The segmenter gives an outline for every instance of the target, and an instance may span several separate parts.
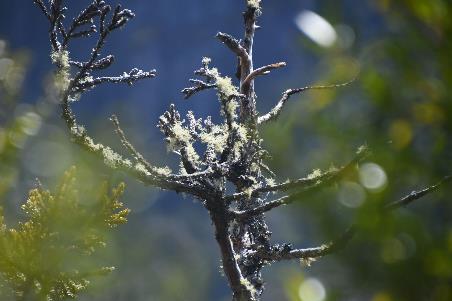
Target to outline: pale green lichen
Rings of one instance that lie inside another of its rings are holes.
[[[200,158],[196,151],[191,143],[189,143],[186,147],[187,158],[190,162],[199,163],[200,159]]]
[[[249,291],[254,297],[257,293],[257,291],[255,287],[250,283],[248,279],[242,277],[240,280],[240,284],[246,287],[247,291]]]
[[[95,79],[91,76],[86,76],[82,78],[78,81],[82,84],[87,82],[91,82]]]
[[[188,175],[188,174],[183,164],[183,162],[179,162],[179,170],[180,174],[185,176]]]
[[[171,151],[176,151],[180,150],[180,148],[185,146],[185,145],[189,144],[192,138],[189,130],[183,126],[181,122],[177,121],[173,126],[172,128],[173,136],[168,138],[168,150]]]
[[[309,179],[315,179],[321,176],[322,174],[321,170],[319,169],[315,169],[306,177]]]
[[[135,166],[135,170],[136,170],[141,173],[145,174],[149,174],[149,173],[146,168],[145,165],[144,165],[141,163],[137,163]]]
[[[247,0],[247,2],[248,6],[256,9],[260,9],[260,4],[261,0]]]
[[[229,77],[222,77],[218,74],[216,77],[216,83],[219,94],[220,97],[224,100],[228,100],[232,97],[238,94],[238,89],[232,83],[232,79]]]
[[[230,100],[226,101],[225,108],[225,112],[230,116],[234,118],[236,117],[236,112],[239,105],[237,101],[233,99],[228,99]]]
[[[203,65],[207,65],[211,63],[211,58],[207,57],[203,57],[202,59],[202,63]]]
[[[173,128],[173,131],[176,139],[183,142],[189,142],[191,138],[191,135],[188,129],[182,126],[181,122],[176,122]]]
[[[248,129],[244,126],[241,124],[234,124],[237,135],[237,138],[234,144],[234,147],[233,152],[237,158],[240,154],[244,145],[247,143],[248,139]]]
[[[272,178],[266,178],[265,180],[267,185],[270,186],[274,186],[275,184],[275,180]]]
[[[116,168],[119,162],[120,163],[124,163],[124,161],[122,157],[111,149],[112,148],[106,147],[105,146],[102,148],[102,152],[104,159],[104,163],[108,166],[112,168]]]
[[[171,174],[172,172],[172,170],[167,166],[163,166],[165,167],[154,167],[155,172],[160,175],[167,176]]]
[[[68,69],[70,65],[69,64],[69,52],[66,50],[61,50],[59,51],[55,51],[51,53],[51,58],[52,62],[62,68]]]
[[[230,112],[235,110],[237,105],[234,100],[235,104],[231,102],[233,97],[239,95],[238,88],[234,86],[230,77],[223,77],[220,73],[217,68],[212,68],[208,70],[209,75],[215,79],[215,84],[218,92],[218,96],[228,107],[228,103],[230,103],[229,108],[225,108]],[[210,62],[210,58],[203,58],[203,63],[206,67]],[[233,115],[235,114],[230,114]]]
[[[152,167],[152,171],[159,175],[166,176],[170,175],[172,172],[172,171],[169,167],[165,166],[163,167]],[[141,163],[137,163],[136,165],[135,163],[135,170],[146,175],[150,175],[151,174],[147,169],[145,165]]]
[[[205,143],[208,147],[212,148],[216,153],[221,153],[224,149],[226,145],[227,141],[228,134],[227,133],[227,126],[225,125],[214,125],[209,133],[205,132],[200,133],[200,138],[201,142]]]
[[[310,267],[316,260],[316,258],[306,257],[308,258],[301,258],[300,260],[300,264],[303,268]]]
[[[58,66],[58,70],[54,77],[54,85],[56,89],[59,93],[65,92],[70,83],[70,77],[69,52],[66,50],[62,50],[58,51],[54,51],[51,55],[51,59],[54,64]]]

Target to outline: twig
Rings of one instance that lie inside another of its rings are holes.
[[[356,225],[352,225],[337,239],[318,247],[301,249],[279,248],[270,252],[262,252],[257,255],[263,259],[271,262],[276,261],[296,259],[301,259],[310,260],[325,256],[326,255],[334,253],[344,248],[357,232],[357,228]],[[399,199],[384,206],[380,214],[384,214],[409,204],[414,201],[419,199],[424,196],[437,190],[447,182],[452,180],[452,176],[447,176],[436,184],[418,191],[415,191]]]
[[[264,123],[270,121],[277,119],[281,113],[286,103],[292,95],[304,92],[308,90],[313,90],[332,89],[346,86],[351,84],[355,79],[345,83],[339,84],[319,86],[309,86],[301,88],[293,89],[286,90],[282,95],[281,99],[279,101],[271,111],[264,115],[258,117],[258,123],[259,125]]]
[[[285,62],[278,62],[280,63],[276,63],[264,66],[254,70],[243,80],[242,85],[243,86],[249,85],[257,76],[268,75],[271,71],[272,70],[287,66]]]
[[[437,183],[436,184],[418,191],[412,191],[411,193],[400,199],[391,203],[386,204],[383,208],[384,211],[390,211],[403,207],[420,198],[438,189],[443,185],[452,180],[452,175],[450,175],[445,177]]]
[[[289,196],[281,198],[275,201],[271,207],[282,201],[285,202],[291,202],[297,196],[301,193],[311,192],[312,191],[336,181],[355,168],[357,164],[364,160],[370,153],[367,147],[363,146],[358,149],[356,156],[344,166],[336,170],[326,172],[317,176],[312,177],[310,176],[295,180],[288,181],[284,183],[277,184],[260,187],[248,192],[237,193],[225,198],[230,201],[239,200],[245,198],[250,195],[253,196],[258,196],[262,193],[269,192],[283,192],[291,190],[297,190],[295,194],[290,195],[291,201],[289,201]]]

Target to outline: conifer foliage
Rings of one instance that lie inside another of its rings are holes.
[[[15,227],[8,227],[5,223],[5,219],[2,210],[0,216],[0,271],[3,286],[1,291],[3,298],[21,300],[41,300],[52,301],[63,300],[76,297],[78,293],[86,289],[92,277],[107,274],[115,268],[106,266],[93,269],[92,264],[86,264],[92,261],[98,251],[102,251],[106,244],[106,235],[114,228],[126,222],[129,211],[119,200],[124,190],[124,184],[120,184],[109,193],[106,182],[102,187],[94,201],[82,199],[77,186],[76,173],[75,168],[71,168],[62,178],[60,184],[52,191],[44,190],[41,186],[30,191],[27,201],[21,207],[27,218]]]

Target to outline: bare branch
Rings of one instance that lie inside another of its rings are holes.
[[[102,77],[92,78],[89,76],[80,79],[77,83],[73,85],[73,92],[82,92],[95,87],[101,84],[108,83],[125,83],[131,85],[137,81],[144,79],[156,77],[156,70],[147,71],[143,71],[134,67],[130,72],[124,72],[123,75],[114,77]],[[89,69],[93,69],[95,66],[93,62],[89,68]]]
[[[352,79],[351,81],[345,83],[339,84],[319,86],[309,86],[301,88],[295,89],[291,89],[287,90],[283,93],[281,98],[277,104],[273,108],[270,112],[262,116],[258,116],[258,124],[263,124],[263,123],[277,119],[281,113],[286,103],[292,95],[304,92],[308,90],[313,90],[332,89],[346,86],[351,84],[356,79]]]
[[[243,64],[244,63],[249,63],[249,59],[247,51],[240,43],[239,41],[234,38],[230,35],[225,33],[220,32],[215,36],[223,43],[240,58],[241,58]]]
[[[38,5],[38,6],[50,22],[51,18],[51,17],[48,11],[46,6],[45,5],[42,0],[33,0],[34,3]]]
[[[339,238],[323,245],[317,247],[301,249],[293,249],[288,244],[283,247],[274,247],[273,250],[265,252],[266,251],[257,252],[257,256],[268,262],[275,262],[285,260],[300,259],[305,260],[308,262],[320,257],[336,252],[344,248],[348,243],[354,236],[356,232],[356,227],[353,225],[346,230]]]
[[[180,92],[184,94],[184,99],[188,99],[189,98],[195,94],[201,91],[217,87],[217,85],[215,84],[208,83],[201,80],[193,79],[188,80],[195,85],[192,86],[192,87],[185,88]]]
[[[156,177],[170,177],[163,174],[158,170],[162,170],[162,168],[158,168],[153,166],[146,160],[142,154],[138,152],[134,146],[130,143],[121,127],[120,126],[119,121],[116,115],[112,115],[110,119],[113,123],[115,127],[115,131],[118,135],[123,146],[127,149],[137,162],[141,164],[145,167],[147,171]]]
[[[264,66],[254,70],[243,80],[242,85],[243,86],[249,85],[257,76],[268,75],[271,71],[272,70],[287,66],[285,62],[278,62],[280,63],[276,63]]]
[[[81,69],[84,68],[88,68],[90,70],[100,70],[105,69],[111,66],[113,63],[115,59],[113,55],[109,55],[105,57],[100,59],[88,66],[88,62],[71,61],[70,59],[69,63],[70,65]]]
[[[403,207],[420,198],[438,189],[443,185],[450,181],[452,181],[452,175],[450,175],[445,177],[437,183],[436,184],[418,191],[413,191],[409,194],[402,198],[396,201],[386,204],[383,208],[384,211],[390,211]]]
[[[270,252],[262,252],[257,255],[263,259],[271,262],[285,260],[297,259],[310,260],[325,256],[326,255],[334,253],[344,248],[357,232],[356,225],[352,225],[337,239],[318,247],[302,249],[280,248],[276,248]],[[399,199],[384,206],[380,214],[384,214],[409,204],[414,201],[419,199],[424,196],[437,190],[446,183],[452,180],[452,176],[447,176],[434,185],[428,187],[418,191],[414,191],[407,195]]]

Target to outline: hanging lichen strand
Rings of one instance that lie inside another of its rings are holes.
[[[94,0],[75,18],[69,22],[65,21],[63,0],[54,0],[46,3],[42,0],[34,0],[50,23],[50,44],[52,48],[52,60],[56,67],[56,88],[60,93],[62,114],[73,140],[115,170],[122,171],[147,185],[192,195],[208,210],[214,227],[215,237],[221,252],[222,268],[232,291],[233,300],[259,300],[264,290],[261,271],[267,264],[283,260],[296,259],[308,262],[337,250],[348,242],[355,231],[353,225],[336,241],[315,248],[297,249],[288,243],[276,244],[272,242],[264,214],[268,211],[301,199],[307,193],[332,184],[354,170],[369,152],[361,146],[352,160],[342,167],[322,172],[318,171],[303,178],[278,182],[279,178],[265,164],[266,152],[262,147],[258,129],[260,125],[276,120],[292,95],[312,89],[332,88],[346,85],[319,86],[290,89],[284,92],[274,108],[266,114],[257,114],[254,82],[259,76],[268,75],[272,70],[286,66],[284,62],[274,63],[255,69],[253,65],[253,43],[257,20],[262,11],[260,0],[245,0],[244,25],[244,35],[241,40],[224,33],[218,33],[217,38],[237,56],[237,81],[223,75],[217,68],[211,67],[212,63],[209,58],[203,58],[201,66],[195,73],[199,78],[190,80],[191,86],[182,90],[186,99],[206,89],[216,89],[223,122],[215,125],[210,117],[204,119],[198,118],[190,111],[184,120],[173,104],[160,118],[157,126],[164,135],[169,151],[180,157],[180,171],[175,173],[167,167],[158,167],[152,164],[134,147],[120,127],[119,119],[113,115],[111,119],[119,139],[130,156],[125,158],[109,147],[94,141],[83,126],[79,124],[71,108],[72,103],[80,98],[86,91],[106,83],[125,83],[131,85],[136,81],[157,76],[155,71],[144,71],[135,68],[118,76],[100,76],[114,61],[113,55],[101,56],[101,51],[107,37],[134,17],[133,12],[118,5],[113,9],[104,1]],[[76,61],[71,58],[69,46],[75,39],[96,34],[98,38],[86,61]],[[385,207],[391,210],[416,199],[437,188],[442,182],[389,204]],[[235,187],[234,194],[227,194],[226,189],[227,182]],[[197,152],[196,142],[206,146],[203,154]],[[271,201],[272,192],[284,195]]]

